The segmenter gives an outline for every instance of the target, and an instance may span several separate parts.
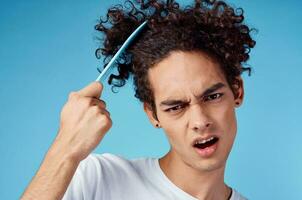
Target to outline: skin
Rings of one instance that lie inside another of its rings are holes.
[[[153,90],[156,108],[157,119],[155,119],[151,109],[145,102],[144,109],[153,125],[160,124],[166,134],[171,146],[170,150],[164,157],[159,160],[160,165],[163,171],[172,182],[186,192],[199,199],[226,199],[230,193],[231,189],[224,183],[224,174],[226,162],[234,141],[237,129],[235,110],[243,101],[243,81],[239,76],[240,85],[236,87],[238,96],[235,98],[233,93],[218,63],[205,54],[200,52],[188,52],[176,51],[170,53],[170,55],[150,69],[148,73],[149,80]],[[210,156],[205,158],[199,155],[192,146],[192,142],[197,138],[202,138],[214,135],[219,138],[217,150]],[[202,96],[206,90],[216,84],[224,85]],[[177,100],[182,102],[172,105],[161,105],[168,100]]]
[[[145,102],[144,109],[153,125],[159,123],[166,133],[172,148],[159,162],[163,171],[172,182],[186,192],[199,199],[226,199],[230,191],[223,180],[226,159],[232,146],[236,134],[235,101],[242,102],[243,94],[243,87],[238,87],[238,98],[235,100],[222,72],[219,69],[219,65],[209,58],[205,54],[189,52],[172,52],[169,56],[150,69],[148,75],[154,91],[158,120],[154,119],[152,111]],[[93,82],[81,90],[70,93],[68,99],[61,112],[60,127],[56,138],[46,155],[38,171],[20,199],[46,199],[53,200],[62,198],[81,160],[85,159],[101,141],[112,125],[110,114],[106,109],[106,103],[100,99],[103,87],[99,82]],[[214,134],[219,138],[217,151],[212,156],[205,159],[198,156],[191,145],[192,141],[199,136],[205,136],[209,134]],[[218,82],[226,85],[215,92],[225,93],[220,100],[206,101],[194,97]],[[161,102],[173,97],[187,101],[185,109],[177,114],[166,112],[167,106],[160,106]]]
[[[101,95],[103,87],[99,82],[93,82],[79,91],[71,92],[68,99],[61,112],[60,127],[56,138],[46,155],[39,169],[24,193],[21,198],[23,200],[36,199],[51,200],[62,199],[63,196],[81,160],[85,159],[101,141],[106,133],[112,127],[112,122],[110,117],[110,113],[106,110],[105,102],[99,99]]]

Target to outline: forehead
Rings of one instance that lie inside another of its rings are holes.
[[[200,52],[186,52],[178,51],[176,52],[172,52],[169,56],[158,63],[153,67],[149,70],[148,77],[150,81],[156,101],[158,100],[162,100],[166,98],[185,98],[185,95],[191,94],[194,95],[198,95],[202,91],[215,84],[218,82],[226,83],[225,77],[220,68],[218,63],[211,58],[205,54]]]

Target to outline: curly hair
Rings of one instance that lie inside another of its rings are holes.
[[[251,37],[251,29],[243,23],[244,19],[244,12],[242,8],[234,9],[223,1],[209,0],[195,0],[193,4],[182,8],[175,0],[168,0],[164,1],[160,0],[126,0],[124,5],[119,4],[109,8],[105,20],[101,17],[95,29],[103,34],[102,47],[98,48],[95,53],[98,58],[104,55],[104,62],[105,66],[123,43],[134,30],[144,21],[148,20],[147,27],[139,35],[123,54],[117,63],[118,75],[111,74],[107,82],[115,87],[122,87],[131,74],[133,77],[135,92],[135,96],[142,102],[146,102],[152,110],[155,118],[157,118],[153,92],[148,77],[148,70],[165,58],[173,51],[197,51],[205,53],[218,62],[225,76],[227,81],[235,95],[234,85],[238,84],[237,76],[247,70],[250,76],[251,68],[243,66],[249,58],[250,49],[254,47],[256,43]]]

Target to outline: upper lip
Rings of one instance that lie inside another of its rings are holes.
[[[208,136],[199,137],[195,138],[192,143],[192,147],[193,146],[195,145],[197,141],[202,140],[206,140],[212,137],[215,137],[219,139],[220,138],[216,135],[206,135]]]

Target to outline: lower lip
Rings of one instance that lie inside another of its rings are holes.
[[[199,155],[204,158],[207,158],[213,155],[216,150],[218,145],[218,140],[216,143],[210,146],[203,149],[198,148],[194,147],[194,148]]]

